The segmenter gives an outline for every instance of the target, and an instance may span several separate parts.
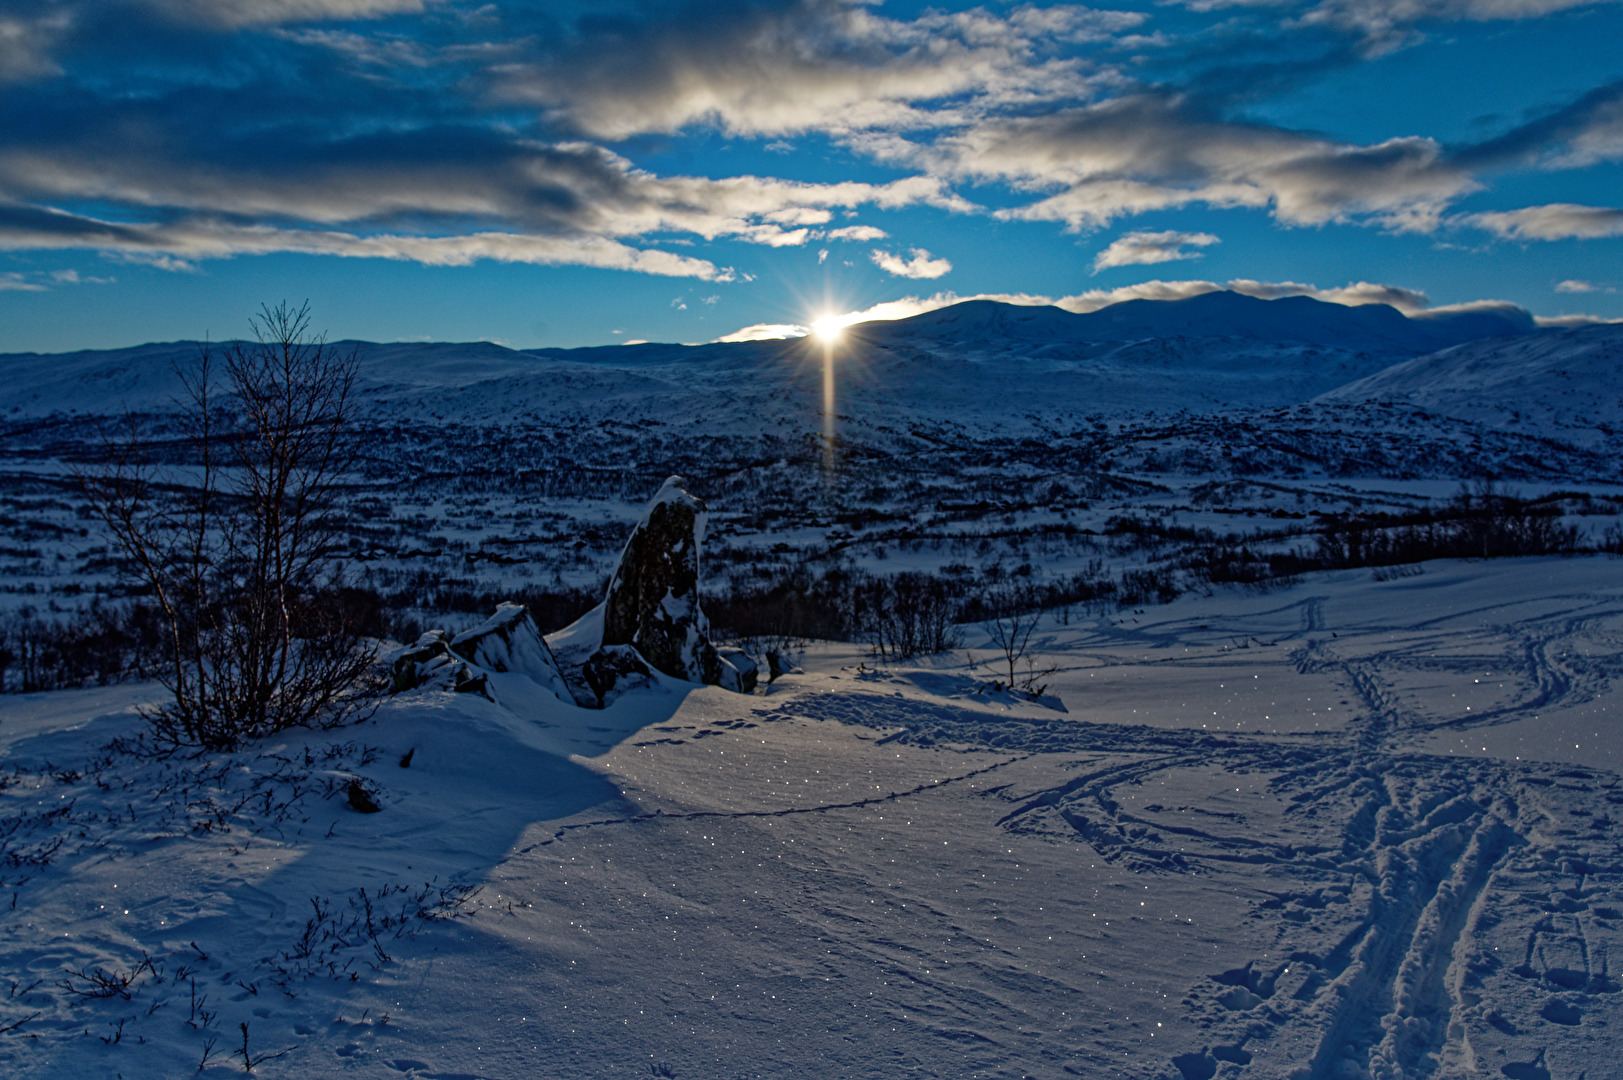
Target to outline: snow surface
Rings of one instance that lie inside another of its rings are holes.
[[[1226,591],[1038,631],[1065,712],[988,690],[983,644],[924,665],[877,669],[857,646],[819,646],[797,673],[750,697],[663,679],[592,712],[513,683],[497,700],[421,691],[391,699],[364,725],[279,739],[240,754],[145,761],[99,749],[135,729],[140,687],[2,698],[0,991],[0,1075],[23,1078],[240,1074],[242,1040],[262,1077],[1343,1077],[1595,1078],[1614,1075],[1623,1040],[1611,951],[1623,947],[1617,675],[1623,674],[1623,563],[1588,557],[1426,564],[1419,575],[1378,582],[1367,570],[1307,576],[1297,587],[1260,594]],[[353,780],[374,794],[382,812],[358,814],[343,797]]]

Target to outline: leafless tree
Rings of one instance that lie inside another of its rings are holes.
[[[905,572],[886,578],[877,578],[853,588],[851,602],[853,623],[868,640],[875,656],[885,660],[903,660],[950,650],[957,647],[961,639],[954,618],[958,608],[948,583],[939,578],[915,572]]]
[[[1041,591],[1033,587],[1010,584],[997,589],[984,600],[986,615],[981,624],[993,648],[999,652],[1006,667],[1008,686],[1040,697],[1046,688],[1044,680],[1057,669],[1051,666],[1039,669],[1035,657],[1030,653],[1031,638],[1043,616]]]
[[[182,462],[160,460],[132,417],[128,438],[111,445],[108,465],[85,478],[86,489],[131,575],[162,612],[168,646],[161,679],[174,698],[149,715],[155,737],[167,744],[226,748],[292,726],[335,726],[366,706],[358,691],[375,657],[372,647],[331,599],[339,583],[333,496],[355,457],[347,429],[355,414],[356,354],[338,352],[309,330],[309,307],[283,304],[263,308],[251,322],[255,341],[227,344],[218,359],[206,346],[193,367],[182,369]],[[223,367],[224,393],[216,386]]]

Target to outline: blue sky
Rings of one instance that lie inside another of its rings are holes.
[[[1265,297],[1302,293],[1345,302],[1390,302],[1408,311],[1506,301],[1549,319],[1623,316],[1623,3],[1576,0],[1166,0],[1101,6],[785,0],[510,3],[449,0],[0,0],[0,350],[60,350],[243,333],[260,302],[306,301],[333,338],[491,340],[521,348],[786,333],[824,311],[899,316],[969,296],[994,295],[1088,310],[1119,298],[1184,296],[1223,285]]]

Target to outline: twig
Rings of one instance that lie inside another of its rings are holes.
[[[297,1049],[297,1044],[277,1052],[264,1054],[257,1057],[251,1056],[249,1050],[249,1024],[244,1021],[239,1024],[242,1034],[242,1047],[236,1052],[242,1057],[244,1072],[252,1072],[255,1067],[267,1061],[283,1057]]]

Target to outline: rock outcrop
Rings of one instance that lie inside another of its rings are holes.
[[[655,669],[675,678],[749,692],[754,689],[754,663],[745,659],[748,668],[741,668],[735,656],[723,656],[708,639],[708,624],[700,608],[698,594],[700,546],[708,518],[705,503],[684,490],[682,477],[669,478],[651,501],[624,548],[603,605],[601,646],[606,647],[629,645]]]
[[[520,673],[568,701],[570,693],[558,663],[525,606],[505,601],[491,617],[479,626],[457,635],[450,642],[450,650],[484,671]]]
[[[432,630],[421,635],[415,643],[398,650],[385,659],[390,671],[391,692],[398,693],[422,687],[433,687],[463,693],[476,693],[489,697],[486,674],[475,669],[451,650],[452,637],[442,630]]]
[[[655,495],[629,537],[602,604],[553,637],[556,649],[543,637],[524,605],[505,603],[482,625],[454,636],[433,630],[389,658],[394,691],[430,685],[491,696],[489,673],[514,671],[565,700],[600,709],[621,692],[649,682],[654,671],[685,681],[716,685],[735,692],[752,693],[757,683],[757,664],[743,651],[718,649],[709,638],[709,625],[699,605],[700,548],[707,518],[705,504],[685,490],[683,478],[672,476]]]

